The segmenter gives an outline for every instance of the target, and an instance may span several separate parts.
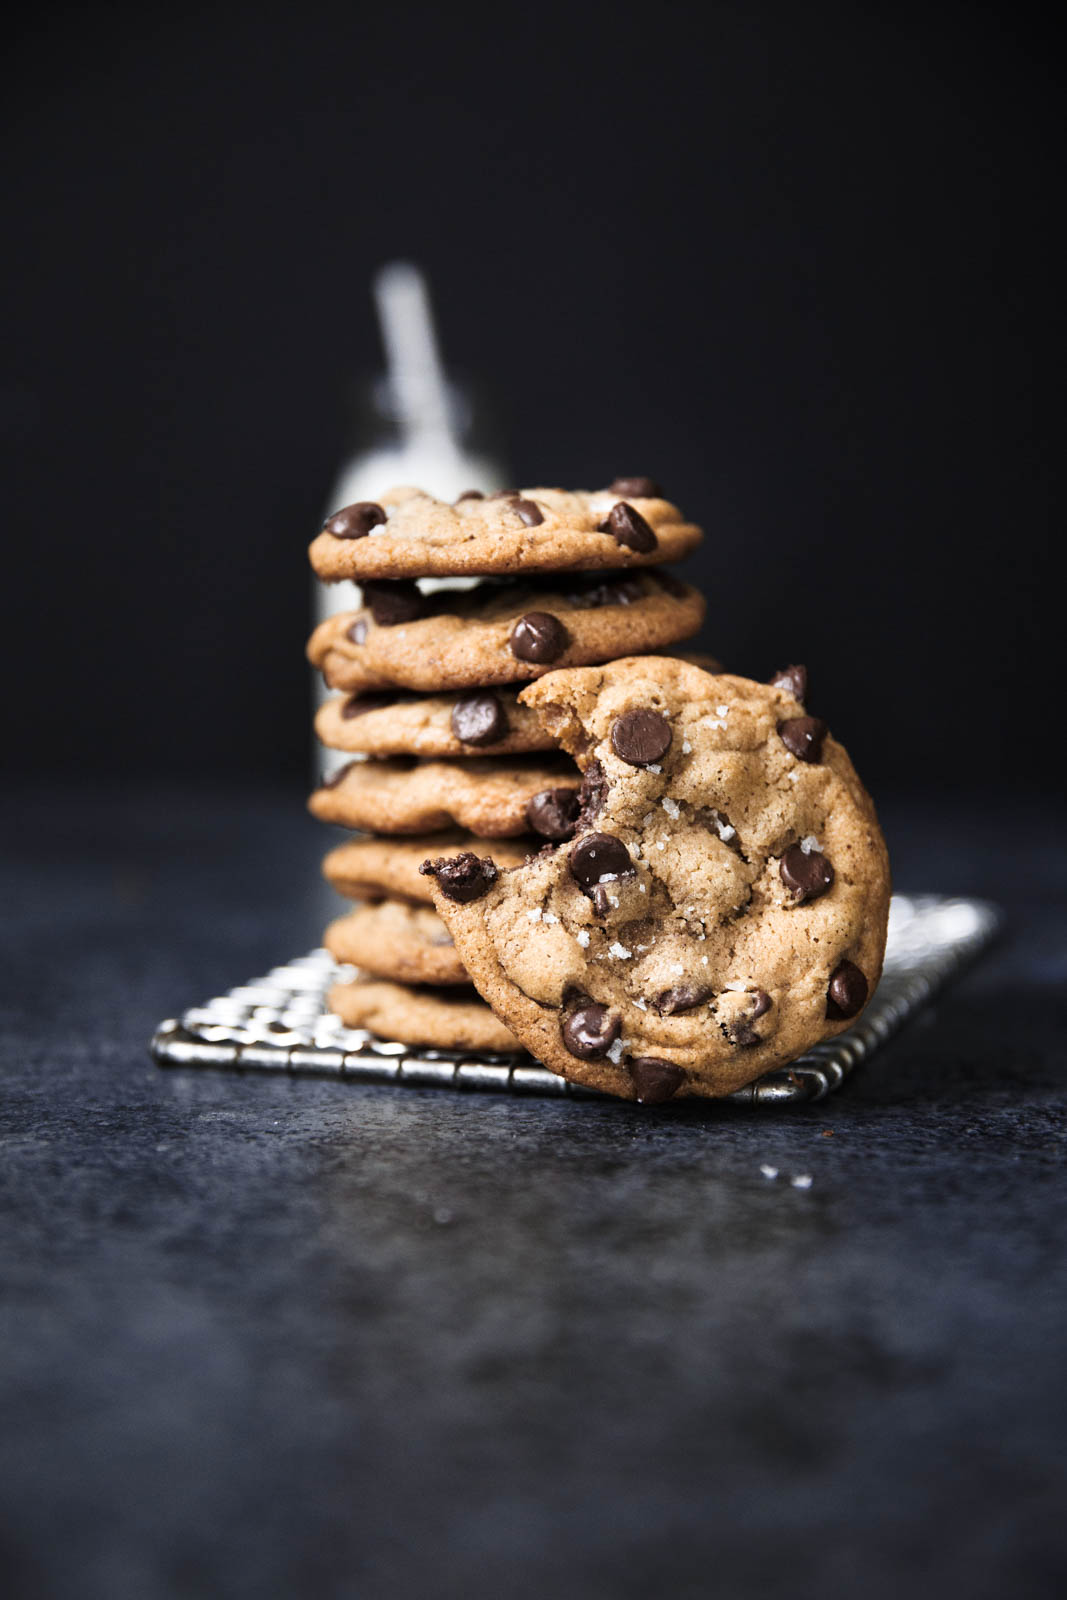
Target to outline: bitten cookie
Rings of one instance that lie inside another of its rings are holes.
[[[508,872],[472,855],[427,865],[436,903],[477,988],[529,1049],[549,1068],[576,1081],[631,1100],[724,1095],[796,1057],[858,1016],[879,979],[884,951],[890,888],[887,855],[873,807],[844,750],[795,697],[805,692],[796,668],[767,685],[661,658],[639,658],[550,675],[522,693],[586,770],[586,803],[572,837]]]
[[[546,794],[563,796],[578,790],[582,777],[565,757],[517,757],[504,761],[477,757],[464,760],[422,762],[404,759],[353,761],[309,797],[309,810],[321,820],[346,827],[389,834],[430,833],[458,826],[487,838],[518,836],[531,830],[546,833],[539,816],[527,814],[532,802]]]
[[[473,490],[451,505],[414,488],[391,489],[377,502],[358,502],[330,515],[309,548],[315,574],[326,581],[609,568],[646,565],[683,558],[698,545],[702,532],[665,499],[651,479],[618,479],[610,488],[595,492],[534,489],[501,492],[485,498]]]
[[[338,918],[328,926],[322,941],[336,961],[351,964],[378,977],[398,982],[437,985],[454,985],[469,981],[450,934],[436,912],[429,908],[390,901],[363,907]]]
[[[314,727],[321,742],[329,748],[378,756],[406,755],[445,757],[481,754],[520,754],[554,749],[555,743],[531,708],[518,705],[515,688],[498,687],[425,697],[394,689],[365,695],[332,699],[319,708]]]
[[[414,837],[360,838],[347,841],[329,852],[323,862],[323,874],[338,893],[352,899],[400,898],[409,902],[432,905],[432,892],[426,877],[420,874],[421,863],[429,856],[441,857],[465,852],[486,853],[491,849],[494,858],[500,868],[516,866],[543,845],[544,837],[485,840],[463,830],[451,831]]]
[[[515,1053],[522,1050],[518,1040],[469,986],[458,990],[422,990],[382,981],[357,979],[332,986],[327,999],[328,1008],[349,1027],[367,1029],[383,1038],[404,1044],[442,1049]]]
[[[309,642],[306,654],[331,687],[355,695],[396,686],[427,693],[513,683],[538,677],[554,668],[605,661],[623,653],[651,653],[693,636],[702,624],[706,605],[700,592],[666,573],[611,573],[572,576],[543,583],[484,583],[471,590],[440,590],[426,596],[411,582],[366,584],[362,610],[335,614],[318,626]]]

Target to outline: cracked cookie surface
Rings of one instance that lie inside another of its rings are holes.
[[[397,686],[426,694],[523,682],[560,667],[605,661],[622,653],[651,653],[693,636],[702,624],[706,605],[699,591],[668,574],[614,571],[535,582],[483,583],[470,590],[438,590],[426,595],[411,582],[367,584],[362,609],[334,614],[317,627],[307,646],[308,659],[323,675],[328,686],[356,696]]]
[[[411,1045],[448,1049],[515,1053],[523,1049],[514,1035],[469,986],[458,990],[420,989],[386,981],[354,979],[334,985],[328,993],[327,1005],[348,1027],[365,1028],[386,1040]]]
[[[428,906],[417,906],[395,901],[385,901],[380,904],[362,907],[335,919],[326,929],[322,943],[336,961],[351,964],[374,976],[403,983],[453,985],[469,982],[451,935],[436,912]]]
[[[585,806],[570,837],[517,868],[487,875],[477,896],[452,900],[446,875],[435,881],[434,900],[479,991],[540,1061],[565,1077],[631,1100],[727,1094],[848,1026],[876,987],[883,959],[889,897],[888,861],[874,809],[844,750],[794,696],[805,691],[795,668],[770,685],[708,672],[684,662],[653,656],[551,674],[522,693],[585,770]]]
[[[572,761],[562,757],[515,757],[504,761],[480,757],[447,761],[420,761],[415,759],[355,760],[312,794],[307,806],[318,819],[355,829],[388,834],[430,833],[458,826],[486,838],[513,837],[538,829],[537,818],[528,816],[528,808],[542,793],[577,792],[582,780]]]
[[[313,570],[325,581],[592,569],[639,566],[683,558],[699,544],[701,532],[647,480],[618,480],[613,487],[593,492],[535,488],[484,497],[473,492],[450,504],[411,487],[388,490],[378,502],[361,502],[330,515],[308,549]]]

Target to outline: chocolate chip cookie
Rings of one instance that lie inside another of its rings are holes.
[[[483,855],[491,850],[496,863],[502,868],[520,865],[526,857],[543,846],[545,837],[486,840],[461,829],[415,837],[357,838],[341,844],[327,854],[323,862],[323,874],[337,892],[351,899],[399,898],[412,903],[432,904],[432,893],[426,877],[420,873],[420,866],[427,858],[468,853]]]
[[[308,644],[308,657],[330,686],[358,696],[396,686],[427,693],[522,682],[559,667],[601,662],[624,653],[657,651],[692,636],[701,626],[706,606],[700,592],[666,573],[615,573],[575,574],[539,583],[483,583],[469,590],[444,589],[426,595],[411,581],[365,584],[363,609],[333,615],[317,627]]]
[[[431,696],[395,689],[332,699],[319,708],[314,728],[321,742],[329,748],[378,756],[415,755],[426,757],[447,757],[471,754],[519,754],[554,749],[554,742],[532,709],[518,704],[516,688],[500,686]]]
[[[583,805],[571,837],[508,871],[489,859],[430,866],[435,902],[478,989],[538,1060],[563,1076],[621,1097],[648,1102],[729,1093],[840,1031],[859,1014],[879,979],[884,950],[890,887],[886,852],[873,807],[844,750],[796,696],[807,691],[794,670],[766,685],[657,656],[550,674],[521,694],[585,768]]]
[[[374,976],[398,982],[435,985],[455,985],[469,981],[450,934],[437,913],[430,908],[386,900],[379,904],[362,907],[333,921],[326,930],[322,943],[337,961],[353,965]]]
[[[333,985],[328,995],[327,1006],[350,1027],[370,1030],[384,1039],[410,1045],[442,1049],[513,1053],[522,1050],[518,1040],[469,986],[454,990],[414,988],[387,981],[355,979]]]
[[[448,761],[419,761],[414,759],[356,760],[344,767],[310,797],[309,810],[321,820],[355,829],[391,834],[430,833],[458,826],[487,838],[514,837],[532,831],[544,833],[537,816],[527,814],[538,798],[549,794],[561,796],[579,790],[582,778],[568,758],[562,757],[516,757],[498,761],[481,757]]]
[[[392,489],[377,502],[357,502],[330,515],[309,548],[315,574],[326,581],[571,570],[639,566],[680,559],[694,550],[702,535],[649,479],[623,479],[597,492],[536,489],[505,491],[486,497],[472,492],[449,504],[414,488]]]

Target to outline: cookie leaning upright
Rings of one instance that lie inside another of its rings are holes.
[[[844,750],[802,705],[803,675],[793,668],[768,686],[659,656],[551,673],[521,693],[585,770],[584,803],[570,838],[507,872],[471,856],[423,867],[435,879],[434,900],[466,969],[485,1000],[544,1065],[570,1079],[631,1100],[724,1095],[796,1057],[858,1016],[879,979],[884,951],[889,899],[888,861],[873,808]]]
[[[309,553],[314,572],[325,581],[523,573],[624,568],[681,559],[700,543],[701,529],[685,521],[679,509],[661,497],[658,486],[647,478],[618,479],[608,489],[592,492],[542,488],[498,493],[487,498],[473,491],[451,504],[412,488],[393,489],[378,502],[359,502],[332,515],[311,545]]]

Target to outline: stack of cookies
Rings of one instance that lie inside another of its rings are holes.
[[[311,797],[315,815],[359,832],[327,856],[326,877],[361,907],[331,924],[324,942],[359,975],[333,989],[329,1004],[347,1022],[405,1044],[529,1052],[546,1067],[573,1082],[640,1103],[728,1094],[839,1033],[862,1011],[881,974],[889,905],[889,863],[872,804],[844,750],[808,706],[807,672],[794,665],[759,683],[672,650],[701,625],[702,596],[658,567],[693,550],[701,535],[648,479],[622,479],[596,494],[533,489],[485,498],[472,491],[450,506],[410,489],[336,513],[310,548],[318,576],[363,584],[363,609],[331,618],[313,634],[308,654],[340,696],[320,710],[316,727],[325,744],[359,757]]]
[[[354,580],[362,586],[362,608],[333,615],[314,632],[307,653],[337,696],[319,708],[315,728],[323,744],[355,758],[313,793],[309,807],[318,818],[353,830],[353,837],[329,852],[323,868],[329,882],[358,907],[330,924],[323,941],[336,960],[356,966],[359,976],[333,989],[330,1004],[346,1023],[409,1045],[496,1051],[520,1049],[515,1033],[476,992],[448,927],[433,907],[434,878],[420,870],[424,863],[491,859],[501,871],[574,837],[591,786],[536,713],[518,699],[522,685],[553,671],[668,650],[696,633],[705,615],[702,596],[659,566],[694,549],[701,535],[648,479],[632,477],[594,494],[535,489],[484,496],[471,490],[451,505],[414,490],[394,490],[379,503],[361,502],[331,516],[310,549],[314,571],[324,581]]]

